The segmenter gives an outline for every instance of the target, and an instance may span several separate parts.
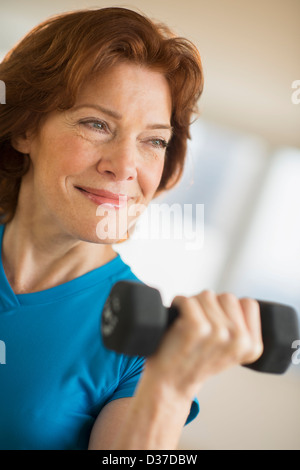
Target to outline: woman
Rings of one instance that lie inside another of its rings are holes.
[[[188,298],[178,296],[174,300],[180,311],[180,316],[166,335],[158,352],[144,363],[140,358],[130,358],[104,350],[99,333],[99,319],[105,301],[113,284],[120,279],[137,279],[114,250],[113,244],[124,239],[137,220],[133,207],[145,207],[157,194],[172,187],[180,178],[183,169],[190,122],[203,88],[202,66],[197,49],[188,41],[174,36],[166,26],[156,24],[138,13],[122,8],[108,8],[88,11],[78,11],[53,18],[35,28],[5,58],[0,67],[0,79],[6,83],[6,104],[0,107],[0,197],[2,262],[1,267],[0,338],[6,345],[6,364],[0,367],[0,449],[176,449],[183,425],[197,415],[197,402],[194,398],[209,377],[233,365],[254,361],[262,352],[258,303],[249,299],[240,300],[229,294],[217,295],[209,290]]]

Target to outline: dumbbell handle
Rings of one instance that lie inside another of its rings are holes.
[[[291,334],[299,331],[297,319],[297,314],[293,308],[288,306],[272,302],[258,300],[260,311],[262,332],[262,336],[264,347],[263,353],[258,360],[250,364],[243,365],[243,367],[262,372],[266,372],[276,374],[282,374],[287,370],[291,362]],[[179,315],[178,307],[172,306],[167,309],[167,322],[166,329],[170,327]]]

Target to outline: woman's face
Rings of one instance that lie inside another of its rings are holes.
[[[66,233],[82,240],[94,242],[112,243],[125,236],[127,231],[127,225],[132,226],[143,209],[152,199],[160,182],[164,165],[166,146],[171,137],[171,96],[168,82],[161,73],[128,62],[119,64],[89,82],[81,89],[74,107],[64,112],[56,112],[49,115],[37,135],[27,135],[20,150],[30,155],[32,165],[23,182],[30,188],[32,210],[37,217],[57,226]]]

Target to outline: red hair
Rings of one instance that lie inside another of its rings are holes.
[[[0,106],[0,217],[5,224],[14,217],[22,176],[28,171],[29,159],[11,146],[11,139],[29,130],[37,131],[43,119],[49,112],[69,109],[74,105],[80,86],[93,76],[122,60],[130,61],[161,71],[169,82],[173,104],[171,122],[174,132],[167,152],[164,169],[158,192],[170,188],[179,180],[183,170],[192,114],[197,113],[197,103],[203,88],[203,73],[199,53],[194,45],[186,39],[177,37],[165,25],[157,23],[134,11],[122,8],[105,8],[94,10],[80,10],[50,18],[36,27],[14,48],[7,54],[0,66],[0,79],[6,84],[6,104]]]

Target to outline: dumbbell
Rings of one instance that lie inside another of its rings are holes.
[[[119,281],[114,285],[104,306],[101,318],[101,331],[104,346],[110,350],[131,356],[151,356],[157,349],[165,332],[179,315],[178,309],[174,306],[168,308],[163,305],[160,292],[156,289],[135,281]],[[258,300],[260,308],[262,334],[264,349],[262,356],[256,362],[243,366],[253,370],[267,373],[282,374],[287,370],[291,362],[291,346],[295,338],[299,338],[299,328],[297,312],[291,307],[286,305]]]

